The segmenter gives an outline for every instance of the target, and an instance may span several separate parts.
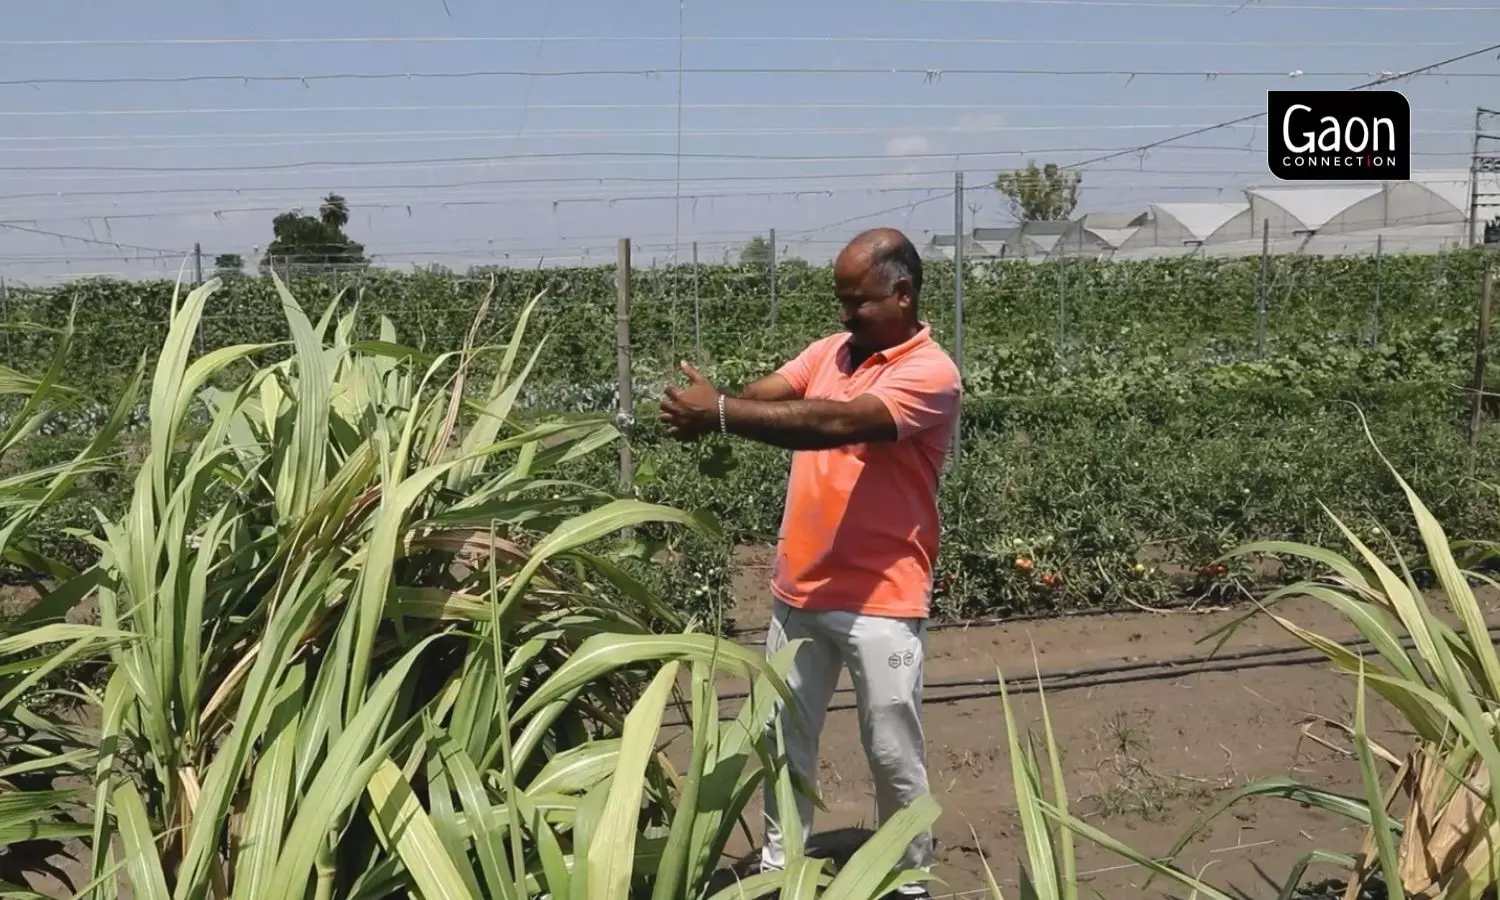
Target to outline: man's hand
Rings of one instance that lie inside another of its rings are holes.
[[[721,392],[690,364],[684,361],[680,367],[690,383],[686,388],[669,388],[660,406],[661,412],[659,418],[666,425],[667,436],[684,442],[694,441],[718,428],[718,400]]]

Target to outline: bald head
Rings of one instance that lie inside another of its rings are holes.
[[[843,269],[846,276],[858,280],[870,277],[878,278],[886,292],[898,291],[898,282],[904,279],[909,286],[911,308],[915,312],[919,297],[923,275],[920,254],[910,240],[898,228],[880,227],[867,230],[855,236],[840,253],[835,262],[835,278]]]
[[[920,331],[917,303],[922,281],[922,262],[914,245],[898,229],[877,228],[860,233],[839,253],[834,265],[835,292],[842,308],[842,320],[858,346],[870,351],[883,350],[903,342]]]

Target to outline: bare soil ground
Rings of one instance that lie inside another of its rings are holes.
[[[1194,672],[1191,664],[1116,674],[1116,684],[1086,684],[1101,677],[1047,680],[1047,701],[1074,813],[1147,856],[1166,853],[1194,819],[1227,791],[1263,776],[1286,775],[1356,796],[1363,794],[1357,765],[1348,751],[1348,736],[1325,720],[1352,725],[1356,679],[1302,655],[1246,660],[1234,671]],[[924,713],[930,782],[944,812],[935,830],[938,878],[933,894],[983,895],[982,851],[1004,889],[1014,884],[1026,852],[1016,816],[1002,706],[995,688],[929,688]],[[1207,657],[1213,644],[1196,642],[1246,611],[1242,610],[1160,614],[1129,613],[934,630],[929,636],[927,682],[993,677],[998,666],[1015,694],[1022,681],[1052,673],[1187,657]],[[1191,844],[1177,862],[1224,890],[1272,898],[1297,860],[1316,848],[1357,854],[1364,833],[1346,820],[1284,800],[1253,800],[1238,807]],[[836,698],[821,741],[820,790],[828,811],[819,814],[814,830],[829,856],[850,852],[875,824],[873,793],[853,711]],[[1077,865],[1100,896],[1187,896],[1158,878],[1143,895],[1144,872],[1080,839]],[[735,617],[745,642],[761,640],[769,606],[757,553],[742,572]],[[1353,631],[1334,611],[1313,601],[1287,601],[1277,611],[1302,626],[1336,639],[1353,639]],[[1219,655],[1297,645],[1296,640],[1261,615],[1244,626]],[[1399,754],[1405,745],[1388,710],[1371,694],[1368,724],[1375,739]],[[1042,735],[1039,705],[1034,694],[1014,697],[1020,722]],[[1481,595],[1492,621],[1500,620],[1500,597]],[[1336,876],[1337,870],[1312,868],[1305,884]],[[748,842],[732,849],[747,863],[754,851]]]

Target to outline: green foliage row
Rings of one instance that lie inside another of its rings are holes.
[[[1198,571],[1233,543],[1256,539],[1335,540],[1320,502],[1352,522],[1401,520],[1400,499],[1359,429],[1361,412],[1397,467],[1412,473],[1440,517],[1464,534],[1490,534],[1500,525],[1491,497],[1467,477],[1500,483],[1490,434],[1475,454],[1466,445],[1467,402],[1461,388],[1471,369],[1482,255],[1457,251],[1439,256],[1396,256],[1374,259],[1275,259],[1266,355],[1257,354],[1255,303],[1259,260],[1180,259],[1123,263],[1006,264],[972,271],[967,287],[964,458],[944,478],[946,531],[938,594],[941,612],[957,616],[1160,601],[1190,591],[1230,591],[1223,575]],[[698,473],[709,446],[682,448],[655,430],[654,407],[674,358],[692,355],[694,272],[684,269],[637,270],[633,284],[632,333],[637,365],[635,445],[638,496],[682,507],[710,508],[739,540],[775,540],[788,465],[785,452],[739,443],[722,478]],[[601,410],[614,405],[614,286],[611,268],[496,272],[495,328],[513,321],[517,305],[546,289],[533,326],[550,335],[524,402],[545,409]],[[706,372],[718,383],[733,387],[760,376],[827,329],[833,318],[828,269],[795,265],[780,272],[777,331],[768,328],[767,272],[756,266],[703,266],[696,275]],[[75,383],[104,397],[119,368],[156,343],[171,306],[171,286],[86,282],[46,292],[13,292],[11,315],[49,323],[63,304],[81,297]],[[308,278],[294,287],[314,310],[335,298],[390,317],[412,341],[437,352],[462,345],[489,278],[375,272],[358,282]],[[676,564],[647,566],[642,573],[684,611],[716,619],[729,598],[729,547],[690,537]],[[216,293],[201,334],[204,347],[284,340],[284,318],[262,279],[242,277]],[[72,558],[89,551],[60,528],[91,524],[93,504],[115,515],[126,484],[101,480],[89,491],[48,512],[50,552]],[[928,267],[925,295],[939,330],[946,328],[952,268]],[[44,336],[12,332],[21,368],[33,368],[52,351]],[[96,414],[36,445],[33,454],[69,454]],[[618,478],[612,454],[579,461],[576,474],[598,485]],[[1029,572],[1014,567],[1018,556],[1034,562]]]
[[[1441,382],[1376,386],[1330,383],[1314,393],[1264,383],[1173,395],[1171,386],[1121,402],[1104,396],[1038,397],[970,401],[966,406],[962,461],[946,473],[940,496],[945,530],[935,595],[940,616],[957,618],[1169,603],[1196,596],[1234,598],[1237,583],[1263,582],[1292,575],[1241,565],[1220,573],[1203,570],[1233,546],[1257,540],[1293,540],[1327,545],[1342,541],[1327,512],[1361,529],[1403,522],[1404,497],[1364,434],[1366,424],[1382,452],[1411,480],[1438,517],[1462,534],[1500,534],[1500,505],[1486,483],[1500,483],[1500,435],[1488,428],[1471,452],[1459,392]],[[683,446],[644,432],[633,439],[643,469],[642,498],[708,509],[755,541],[774,542],[779,524],[790,455],[746,442]],[[692,586],[673,592],[705,617],[729,602],[727,575],[709,547],[698,547]],[[1410,555],[1421,543],[1412,529],[1391,534],[1397,548]],[[594,459],[585,479],[611,478],[613,461]],[[1027,572],[1016,566],[1018,558],[1032,561]]]
[[[1180,258],[1121,262],[993,263],[968,269],[965,287],[965,346],[972,391],[990,389],[984,370],[997,355],[1048,342],[1070,363],[1078,353],[1099,352],[1113,359],[1112,368],[1132,368],[1144,358],[1172,364],[1256,358],[1259,259]],[[615,283],[613,266],[505,271],[465,276],[384,271],[296,278],[293,287],[315,313],[337,298],[383,316],[429,351],[461,346],[494,276],[496,294],[483,335],[498,333],[535,294],[547,292],[536,323],[550,338],[535,379],[552,387],[552,401],[579,408],[608,406],[615,377]],[[776,327],[771,329],[771,275],[763,265],[638,268],[632,273],[631,344],[644,388],[702,345],[702,363],[739,364],[749,378],[837,327],[829,266],[789,265],[777,270]],[[1437,255],[1332,258],[1284,257],[1273,260],[1268,285],[1267,341],[1272,353],[1301,344],[1358,345],[1382,338],[1471,330],[1483,259],[1479,251],[1455,251]],[[76,302],[79,310],[75,385],[99,398],[112,397],[139,357],[160,345],[170,313],[173,283],[82,280],[47,289],[13,289],[6,305],[7,324],[24,328],[5,335],[5,358],[16,368],[31,372],[50,358],[50,339],[24,325],[60,326]],[[199,341],[202,349],[288,339],[276,294],[268,278],[245,277],[228,280],[204,316]],[[952,265],[937,261],[927,266],[922,309],[944,340],[952,340]]]
[[[1232,577],[1255,579],[1277,574],[1242,568],[1218,576],[1200,571],[1228,548],[1253,540],[1299,540],[1328,545],[1340,540],[1323,507],[1359,527],[1402,521],[1402,497],[1361,430],[1365,420],[1383,452],[1411,479],[1438,516],[1462,534],[1500,534],[1500,505],[1483,483],[1500,483],[1500,434],[1487,428],[1471,452],[1460,393],[1444,382],[1369,387],[1330,383],[1316,392],[1263,384],[1176,394],[1172,386],[1122,402],[1104,394],[981,400],[966,404],[963,459],[945,475],[941,498],[945,527],[937,590],[938,611],[947,618],[1170,602],[1188,594],[1228,594]],[[745,442],[682,446],[642,426],[631,437],[638,466],[636,492],[641,499],[712,511],[739,542],[771,543],[778,531],[790,454]],[[680,611],[712,624],[730,609],[730,544],[686,535],[676,554],[635,570]],[[44,551],[81,567],[92,559],[92,549],[63,530],[92,524],[94,507],[113,517],[123,514],[130,478],[108,472],[84,477],[83,489],[44,510],[36,537]],[[72,457],[85,441],[73,435],[35,438],[20,464],[31,470]],[[598,454],[564,467],[565,475],[598,485],[616,484],[619,466],[614,454]],[[1417,547],[1417,534],[1397,531],[1393,536],[1405,553]],[[1031,572],[1015,568],[1017,558],[1033,560]],[[1056,574],[1061,583],[1049,588],[1040,578]]]

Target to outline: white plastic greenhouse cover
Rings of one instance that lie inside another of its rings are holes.
[[[1270,218],[1273,231],[1277,230],[1276,222],[1280,212],[1292,218],[1300,227],[1291,230],[1314,230],[1322,228],[1357,204],[1382,193],[1384,187],[1379,184],[1329,187],[1325,186],[1253,188],[1247,191],[1250,201],[1252,219],[1257,222]]]
[[[1466,170],[1415,172],[1407,182],[1336,184],[1278,184],[1245,188],[1243,200],[1150,203],[1149,214],[1091,213],[1069,222],[1039,222],[1027,226],[975,229],[973,259],[1003,257],[1035,260],[1065,256],[1137,259],[1195,254],[1209,256],[1253,256],[1261,254],[1263,225],[1269,220],[1269,250],[1274,254],[1334,255],[1374,254],[1377,244],[1385,253],[1433,253],[1467,245],[1471,174]],[[1492,218],[1500,204],[1500,173],[1480,174],[1481,220]],[[948,235],[946,254],[951,256],[952,235]]]
[[[1218,238],[1249,237],[1253,232],[1249,223],[1249,203],[1245,201],[1229,202],[1220,201],[1190,202],[1150,204],[1151,220],[1135,230],[1132,235],[1118,246],[1117,255],[1156,255],[1151,251],[1190,252],[1197,244]]]
[[[1113,212],[1089,213],[1070,222],[1056,241],[1051,255],[1058,257],[1091,257],[1106,256],[1112,253],[1132,236],[1138,228],[1150,221],[1150,213],[1147,209],[1133,212]]]
[[[1245,190],[1246,203],[1210,202],[1180,202],[1152,204],[1153,220],[1120,246],[1112,258],[1123,259],[1196,253],[1216,256],[1259,255],[1263,222],[1270,221],[1270,252],[1327,255],[1374,253],[1378,239],[1384,253],[1430,253],[1465,245],[1470,198],[1470,174],[1465,170],[1414,172],[1411,181],[1338,185],[1318,184],[1253,187]],[[1480,193],[1489,197],[1500,196],[1500,174],[1481,174]],[[1493,215],[1493,205],[1481,211],[1480,219]]]
[[[1430,191],[1447,204],[1467,216],[1470,200],[1470,172],[1466,170],[1441,171],[1413,173],[1411,183],[1418,185]],[[1481,191],[1493,191],[1500,182],[1500,177],[1493,173],[1485,173],[1480,176]]]

